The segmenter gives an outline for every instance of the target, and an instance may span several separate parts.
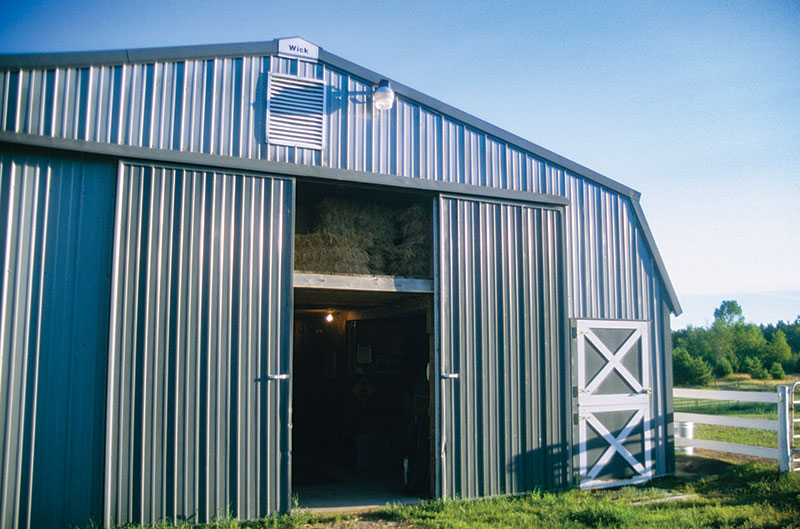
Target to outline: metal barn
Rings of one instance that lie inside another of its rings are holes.
[[[476,498],[521,493],[535,488],[592,487],[641,482],[673,471],[670,316],[681,310],[634,190],[490,124],[325,51],[299,37],[256,43],[92,52],[0,56],[0,489],[0,526],[13,528],[176,520],[200,523],[226,516],[252,520],[290,509],[293,492],[304,506],[323,506],[327,497],[364,502],[364,490],[383,492],[387,501],[412,497]]]

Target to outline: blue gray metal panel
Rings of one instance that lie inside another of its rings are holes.
[[[34,134],[103,142],[261,159],[268,157],[265,139],[266,72],[270,69],[270,57],[240,57],[208,60],[196,60],[41,70],[3,71],[0,78],[0,91],[5,99],[3,129]]]
[[[272,56],[243,56],[201,60],[186,59],[111,66],[6,69],[0,72],[0,130],[212,154],[402,176],[412,181],[422,179],[536,192],[566,197],[571,202],[563,223],[567,236],[566,279],[570,317],[647,320],[657,322],[662,300],[677,314],[681,309],[633,190],[400,85],[394,109],[376,113],[370,101],[374,74],[323,52],[319,63]],[[326,143],[322,151],[265,144],[266,80],[267,71],[324,79],[328,85]],[[663,325],[653,325],[654,356],[662,355]],[[663,418],[663,408],[653,415]]]
[[[663,282],[672,310],[681,310],[636,200],[639,195],[596,174],[593,178],[565,169],[561,159],[551,161],[400,94],[393,109],[383,112],[372,109],[371,82],[325,64],[273,56],[244,56],[204,60],[156,61],[150,63],[74,68],[1,70],[0,77],[0,126],[2,130],[77,139],[347,169],[500,188],[556,194],[583,203],[578,212],[570,216],[571,226],[590,231],[593,223],[613,215],[604,209],[618,209],[637,236],[635,252],[645,265],[641,270],[626,269],[627,287],[641,287],[638,273],[649,274]],[[325,80],[328,85],[327,132],[324,151],[265,144],[266,78],[267,71]],[[600,317],[602,312],[639,310],[628,300],[621,307],[620,292],[613,289],[618,279],[591,274],[594,268],[586,261],[589,281],[612,289],[593,288],[585,300],[592,314],[572,310],[573,317]],[[592,255],[570,254],[576,263],[591,259]],[[649,292],[638,289],[640,297]]]
[[[564,351],[565,320],[561,214],[558,210],[540,209],[525,206],[443,198],[440,203],[439,246],[441,386],[441,496],[484,497],[568,485],[570,477],[569,434],[565,423],[572,414],[567,396],[570,366]]]
[[[106,365],[115,182],[115,163],[13,152],[4,149],[0,151],[0,268],[3,272],[0,290],[0,437],[0,526],[8,528],[82,526],[91,520],[99,522],[102,515],[102,495]]]
[[[293,181],[165,167],[124,164],[120,168],[115,236],[109,364],[105,499],[105,524],[150,523],[166,519],[203,523],[229,515],[242,520],[260,518],[289,508],[289,380],[270,380],[270,375],[289,374],[292,312]]]

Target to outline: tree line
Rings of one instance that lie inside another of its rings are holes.
[[[673,376],[675,385],[707,386],[715,379],[735,373],[745,373],[756,379],[784,379],[787,373],[800,373],[800,315],[791,323],[781,321],[776,324],[760,325],[745,322],[741,307],[736,300],[725,300],[714,312],[714,322],[708,327],[687,326],[684,330],[673,331]]]

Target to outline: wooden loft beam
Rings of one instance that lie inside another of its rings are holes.
[[[293,287],[331,289],[414,293],[433,293],[433,281],[429,279],[424,279],[395,276],[363,275],[333,275],[295,272]]]

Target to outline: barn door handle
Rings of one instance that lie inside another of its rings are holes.
[[[279,381],[286,380],[290,379],[288,374],[269,374],[271,375],[267,375],[267,380],[270,381]]]
[[[458,379],[460,374],[456,373],[442,373],[441,375],[441,379],[444,380]]]

